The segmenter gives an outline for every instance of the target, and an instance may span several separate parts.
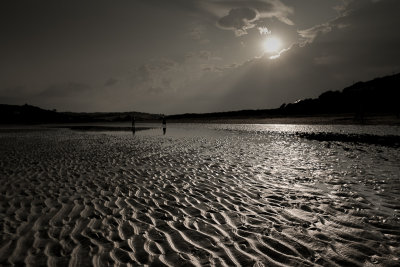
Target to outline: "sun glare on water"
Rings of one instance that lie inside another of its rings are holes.
[[[264,51],[268,53],[275,53],[280,51],[282,45],[280,39],[275,37],[269,37],[264,40],[263,45]]]

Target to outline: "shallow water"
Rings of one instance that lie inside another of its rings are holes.
[[[167,125],[169,135],[179,135],[186,134],[190,136],[195,135],[204,135],[212,133],[216,131],[223,131],[227,134],[227,131],[259,133],[269,133],[273,132],[282,133],[309,132],[314,133],[330,133],[353,134],[367,134],[383,136],[384,135],[391,135],[400,136],[400,126],[378,125],[317,125],[273,124],[217,124],[181,123],[168,123]],[[136,127],[141,128],[153,128],[155,131],[148,131],[149,134],[156,135],[160,133],[161,125],[156,123],[136,123]],[[70,124],[71,126],[84,125],[101,126],[124,127],[128,127],[132,125],[126,121],[122,123],[102,123],[80,124]]]
[[[286,133],[301,132],[330,132],[387,135],[400,135],[398,127],[271,125],[220,125],[168,124],[166,136],[160,128],[135,132],[79,132],[63,129],[0,132],[1,218],[2,239],[0,246],[0,261],[2,265],[24,263],[30,265],[45,264],[49,265],[110,264],[122,263],[164,265],[268,266],[297,265],[350,266],[394,266],[399,264],[400,246],[400,155],[398,148],[336,141],[326,142],[305,139]]]

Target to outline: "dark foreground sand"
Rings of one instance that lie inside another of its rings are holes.
[[[335,142],[329,143],[278,134],[219,133],[215,136],[156,136],[75,132],[65,129],[61,130],[0,131],[0,205],[1,216],[0,265],[5,266],[11,265],[50,266],[106,266],[111,265],[192,266],[400,266],[400,209],[399,152],[397,148]]]

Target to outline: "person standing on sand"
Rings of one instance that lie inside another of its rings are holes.
[[[164,115],[163,114],[162,121],[163,133],[165,136],[166,132],[166,119]]]
[[[132,126],[131,130],[132,128],[132,133],[135,134],[135,129],[136,131],[135,126],[135,116],[132,115]]]

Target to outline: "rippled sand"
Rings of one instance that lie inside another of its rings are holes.
[[[0,133],[1,226],[0,261],[1,266],[24,264],[34,266],[75,266],[123,264],[181,266],[185,265],[206,266],[398,266],[400,251],[400,154],[398,148],[369,145],[309,140],[292,135],[235,131],[219,131],[214,135],[179,135],[143,134],[139,135],[74,132],[65,130],[48,130],[4,131]]]

